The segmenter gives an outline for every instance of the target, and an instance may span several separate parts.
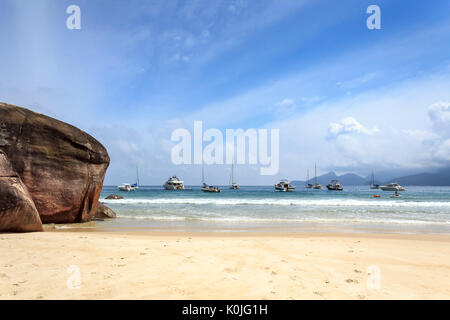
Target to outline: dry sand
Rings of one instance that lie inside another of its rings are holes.
[[[0,234],[0,299],[450,299],[450,236],[416,235],[310,234],[253,234],[153,233],[46,232],[26,234]],[[78,269],[80,273],[80,287],[76,289]]]

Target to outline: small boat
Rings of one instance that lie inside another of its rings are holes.
[[[315,163],[315,173],[314,184],[312,188],[317,190],[321,190],[322,189],[322,185],[317,182],[317,168]]]
[[[381,196],[379,195],[373,195],[374,198],[381,198]]]
[[[205,192],[214,193],[219,193],[222,191],[216,186],[212,186],[208,185],[205,183],[204,174],[204,169],[202,166],[202,186],[201,191]]]
[[[132,184],[131,186],[131,190],[134,191],[138,190],[139,188],[139,175],[138,168],[136,165],[136,183]]]
[[[380,186],[380,189],[384,191],[405,191],[405,188],[399,185],[398,183],[394,182],[395,183],[391,183],[384,186]]]
[[[229,187],[229,189],[238,190],[240,189],[240,186],[236,183],[233,182]]]
[[[131,191],[135,191],[139,189],[139,180],[138,167],[136,167],[136,183],[132,184],[127,183],[123,183],[123,184],[118,186],[118,189],[121,191],[125,191],[127,192]]]
[[[377,184],[375,184],[374,172],[372,170],[371,182],[370,189],[378,189],[381,187]]]
[[[276,191],[286,192],[290,192],[294,191],[296,187],[291,185],[291,184],[288,180],[284,179],[283,178],[280,182],[274,185]]]
[[[331,183],[326,186],[328,190],[333,191],[341,191],[343,190],[343,186],[342,185],[339,181],[335,180],[332,180]]]
[[[240,189],[240,186],[235,182],[234,181],[234,161],[231,168],[231,172],[230,183],[231,181],[229,188],[230,189],[236,190]]]
[[[309,182],[309,168],[307,171],[307,178],[305,184],[305,188],[310,189],[314,186],[310,183]]]
[[[219,193],[222,191],[216,186],[210,186],[204,183],[203,182],[203,187],[202,185],[201,191],[206,192],[215,193]]]
[[[120,191],[124,191],[128,192],[130,191],[134,191],[134,190],[130,184],[128,183],[123,183],[123,184],[118,186],[118,188]]]
[[[396,190],[394,194],[389,197],[392,198],[398,198],[402,196],[398,193],[398,190],[397,192]]]
[[[183,181],[176,176],[174,175],[167,180],[163,186],[165,190],[185,190],[184,183]]]

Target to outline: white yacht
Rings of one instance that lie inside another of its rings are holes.
[[[405,188],[399,185],[398,183],[394,182],[395,183],[391,183],[384,186],[380,186],[380,189],[384,191],[392,191],[396,192],[401,191],[405,191]]]
[[[123,183],[123,184],[118,186],[118,188],[120,191],[124,191],[128,192],[133,190],[134,192],[135,188],[134,190],[131,185],[128,183]]]
[[[274,185],[276,191],[289,192],[290,192],[294,191],[296,187],[291,185],[291,184],[288,180],[284,179],[278,183]]]
[[[184,190],[185,188],[182,180],[181,180],[176,176],[172,176],[167,180],[163,186],[165,190]]]

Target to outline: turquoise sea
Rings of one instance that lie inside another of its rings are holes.
[[[202,192],[199,186],[192,186],[192,190],[178,191],[166,191],[160,186],[144,186],[133,192],[119,192],[116,187],[105,186],[102,191],[100,200],[115,211],[119,215],[117,219],[97,222],[97,226],[112,230],[194,231],[252,231],[297,232],[309,231],[328,232],[338,231],[359,232],[429,233],[450,234],[450,187],[407,187],[401,198],[391,198],[392,193],[379,190],[370,190],[368,186],[346,186],[344,191],[312,190],[299,187],[292,193],[275,192],[272,186],[242,186],[240,190],[230,190],[225,186],[221,188],[223,192],[216,194]],[[124,200],[105,200],[106,196],[112,193],[122,195]],[[374,194],[379,194],[381,198],[373,198]]]

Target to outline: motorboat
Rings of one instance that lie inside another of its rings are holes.
[[[294,191],[296,187],[292,185],[291,184],[288,180],[284,179],[278,183],[274,185],[276,191],[286,192],[290,192]]]
[[[399,183],[394,182],[383,186],[380,186],[380,189],[384,191],[405,191],[406,189],[398,184]]]
[[[332,180],[331,183],[326,186],[328,190],[335,191],[341,191],[343,190],[343,186],[342,185],[339,181],[335,180]]]
[[[185,190],[184,183],[183,181],[176,176],[174,175],[167,180],[163,186],[165,190]]]
[[[394,194],[389,197],[391,198],[399,198],[402,196],[397,192],[399,191],[395,191],[395,193]]]

